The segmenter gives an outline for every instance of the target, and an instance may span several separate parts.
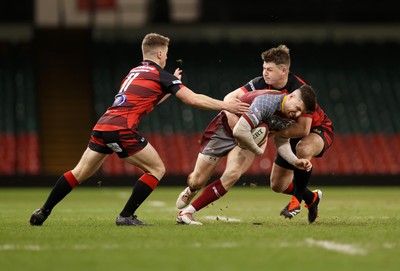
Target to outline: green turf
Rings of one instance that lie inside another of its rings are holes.
[[[58,270],[108,270],[188,270],[192,271],[233,270],[297,270],[301,271],[326,270],[400,270],[400,187],[372,188],[341,187],[323,187],[324,196],[320,208],[320,216],[315,224],[309,225],[307,221],[307,211],[305,207],[298,216],[291,220],[286,220],[279,216],[279,212],[288,202],[289,196],[274,193],[265,187],[235,187],[224,197],[196,215],[197,220],[204,222],[203,226],[176,225],[175,220],[175,199],[182,188],[158,187],[137,212],[139,219],[154,224],[150,227],[118,227],[114,225],[115,218],[130,194],[130,188],[79,187],[54,209],[52,214],[42,227],[31,227],[28,222],[31,212],[42,205],[51,188],[0,188],[0,269],[5,271],[22,270]]]

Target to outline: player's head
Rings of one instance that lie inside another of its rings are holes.
[[[287,79],[291,63],[289,48],[285,45],[279,45],[278,47],[272,48],[263,52],[261,55],[263,62],[263,76],[266,83],[271,85],[276,88],[280,88],[286,84]]]
[[[311,113],[315,111],[316,103],[317,103],[316,99],[316,95],[314,90],[312,86],[308,85],[304,85],[299,88],[299,89],[301,93],[301,98],[303,101],[305,105],[305,109],[304,113]]]
[[[283,65],[289,68],[291,63],[290,55],[290,51],[288,47],[285,45],[278,45],[280,46],[273,48],[269,48],[271,49],[264,51],[261,55],[261,59],[262,57],[263,61],[268,63],[271,62],[276,64],[277,65]]]
[[[165,67],[166,63],[167,56],[169,43],[170,39],[169,38],[156,33],[148,33],[144,38],[142,42],[142,49],[143,59],[155,61],[158,64],[163,68]]]
[[[283,104],[283,113],[289,118],[293,119],[298,118],[301,114],[306,113],[310,113],[315,110],[316,102],[316,96],[314,91],[312,87],[308,85],[304,85],[287,95]]]

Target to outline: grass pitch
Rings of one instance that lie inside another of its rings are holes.
[[[233,270],[319,270],[372,270],[400,270],[400,187],[321,187],[324,194],[320,207],[320,216],[315,224],[309,225],[307,221],[307,209],[303,208],[302,212],[291,221],[279,216],[279,212],[289,201],[289,196],[275,193],[265,187],[235,187],[219,201],[197,213],[195,217],[205,225],[201,226],[178,225],[175,221],[175,199],[183,187],[158,187],[137,211],[138,218],[154,225],[150,227],[116,227],[115,218],[131,193],[131,188],[78,187],[54,209],[52,214],[42,227],[31,227],[28,221],[32,212],[43,204],[51,188],[0,188],[0,269],[5,271],[84,270],[188,270],[192,271]]]

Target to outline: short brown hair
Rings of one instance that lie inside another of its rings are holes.
[[[277,65],[285,65],[290,68],[291,61],[289,48],[285,45],[280,44],[278,47],[267,50],[262,53],[261,56],[264,62],[271,62],[276,64]]]
[[[305,109],[307,113],[311,113],[315,111],[316,105],[316,95],[314,90],[312,86],[308,85],[304,85],[299,88],[301,93],[301,98],[303,101],[305,105]]]
[[[144,38],[142,42],[142,50],[143,54],[148,54],[150,53],[159,47],[168,47],[170,39],[169,38],[156,33],[148,33]]]

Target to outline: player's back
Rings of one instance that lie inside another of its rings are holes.
[[[274,90],[267,90],[264,89],[260,90],[256,90],[249,92],[245,93],[240,99],[241,101],[246,103],[251,104],[255,98],[261,95],[267,94],[276,95],[282,95],[282,92]]]

